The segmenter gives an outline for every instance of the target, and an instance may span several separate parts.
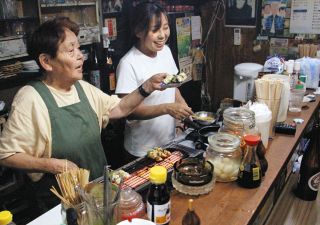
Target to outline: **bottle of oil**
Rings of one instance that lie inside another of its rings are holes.
[[[250,134],[244,136],[244,140],[246,144],[245,154],[243,159],[240,165],[237,183],[241,186],[247,188],[255,188],[259,186],[260,186],[262,178],[261,168],[259,160],[257,154],[256,150],[258,145],[260,141],[260,136],[258,135]]]
[[[171,206],[170,198],[170,194],[168,188],[166,184],[167,175],[167,171],[165,167],[161,166],[155,166],[150,169],[150,181],[151,183],[147,195],[147,213],[149,220],[150,220],[158,225],[168,225],[170,221],[170,204]]]

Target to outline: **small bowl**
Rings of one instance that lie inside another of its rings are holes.
[[[193,117],[193,120],[202,125],[208,125],[213,124],[216,120],[216,115],[214,113],[205,111],[198,111],[200,112],[196,112]]]
[[[176,180],[182,184],[192,186],[201,186],[209,183],[213,178],[213,174],[214,168],[213,164],[208,161],[206,161],[202,159],[191,157],[183,159],[182,159],[178,161],[174,164],[174,173],[173,175]]]

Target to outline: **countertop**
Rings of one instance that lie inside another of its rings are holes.
[[[293,136],[278,134],[269,142],[269,146],[267,150],[266,155],[269,165],[268,169],[260,187],[253,189],[247,189],[239,187],[236,182],[222,183],[216,183],[213,190],[208,194],[197,197],[194,197],[194,207],[201,220],[201,224],[206,225],[241,225],[252,224],[259,221],[261,211],[267,210],[263,207],[268,201],[269,208],[269,212],[274,203],[275,193],[279,185],[279,180],[290,162],[291,157],[297,145],[302,134],[319,105],[320,96],[317,96],[316,101],[307,104],[307,107],[304,107],[301,113],[288,113],[287,123],[291,123],[294,118],[300,118],[304,119],[304,123],[297,126],[296,134]],[[171,194],[171,218],[170,225],[181,225],[182,218],[187,210],[187,202],[190,197],[174,190]],[[27,225],[61,225],[60,206],[57,206]]]

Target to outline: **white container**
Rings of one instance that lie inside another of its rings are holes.
[[[156,225],[156,224],[148,220],[141,219],[137,218],[135,218],[130,221],[132,222],[130,222],[127,220],[121,222],[116,225]]]
[[[233,98],[241,101],[246,102],[252,98],[254,87],[254,81],[257,77],[259,72],[262,71],[263,67],[262,65],[254,63],[240,63],[242,64],[237,64],[234,68],[235,75],[234,78],[234,93]]]
[[[254,111],[255,113],[255,117],[256,127],[260,133],[262,142],[265,148],[267,149],[268,145],[268,142],[270,134],[271,128],[270,130],[272,116],[272,112],[269,110],[268,106],[262,103],[254,103],[254,104],[250,106],[250,110]]]
[[[286,121],[287,117],[288,105],[289,107],[290,89],[289,76],[276,74],[267,74],[262,77],[262,79],[280,80],[283,82],[283,86],[281,94],[279,109],[277,118],[277,122],[282,122]]]

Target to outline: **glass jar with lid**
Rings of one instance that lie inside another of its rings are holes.
[[[214,166],[214,173],[216,177],[216,181],[224,182],[228,182],[236,180],[238,175],[239,169],[240,164],[242,159],[242,152],[240,146],[240,139],[236,135],[225,133],[219,133],[214,135],[213,135],[208,138],[209,146],[206,151],[206,160],[210,161]]]
[[[251,133],[250,134],[254,133],[255,134],[257,133],[257,129],[255,125],[255,113],[251,110],[241,107],[239,107],[235,108],[229,108],[223,111],[223,124],[221,128],[220,127],[219,132],[224,132],[236,135],[240,138],[241,142],[240,146],[244,149],[245,143],[243,140],[243,135]]]
[[[131,221],[134,218],[143,218],[146,216],[145,213],[145,206],[142,200],[142,199],[141,195],[134,190],[128,187],[127,187],[122,190],[121,190],[120,194],[119,209],[121,217],[120,216],[121,220],[127,220]]]

